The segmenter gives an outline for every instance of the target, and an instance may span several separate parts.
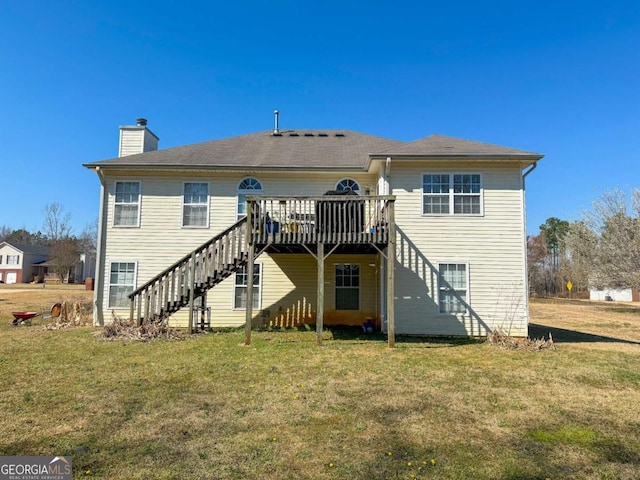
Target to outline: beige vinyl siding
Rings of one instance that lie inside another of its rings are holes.
[[[144,130],[136,128],[136,129],[120,129],[120,134],[119,157],[142,153],[144,145]]]
[[[474,164],[456,167],[436,165],[427,168],[423,165],[393,166],[391,176],[392,194],[396,195],[397,248],[396,287],[396,329],[397,333],[418,334],[484,335],[491,329],[502,326],[516,335],[526,334],[527,314],[526,304],[523,212],[520,170],[518,166],[501,168],[489,165]],[[439,216],[422,216],[422,173],[482,173],[484,216],[447,215]],[[469,270],[468,292],[470,311],[467,315],[443,315],[438,312],[438,262],[443,263],[467,263]]]
[[[359,182],[362,189],[374,186],[377,179],[372,175],[347,175],[339,173],[307,174],[282,173],[278,174],[243,173],[178,175],[169,174],[150,177],[142,175],[137,176],[130,174],[120,177],[113,176],[106,179],[107,200],[105,224],[107,229],[103,285],[97,299],[102,305],[103,321],[109,321],[111,313],[107,306],[108,301],[109,267],[111,262],[137,262],[136,286],[140,286],[197,247],[236,222],[237,184],[249,174],[262,182],[264,195],[320,195],[334,188],[336,183],[347,176]],[[209,228],[182,228],[182,206],[183,184],[189,181],[207,181],[210,186]],[[125,228],[113,227],[115,181],[141,181],[140,226],[135,228]],[[233,280],[229,279],[208,292],[215,296],[216,308],[231,308],[233,297]],[[244,321],[244,312],[228,312],[222,316],[221,325],[236,325]],[[262,306],[268,309],[270,299],[263,299]],[[265,267],[265,279],[271,274]],[[119,314],[128,315],[123,309]],[[264,255],[257,260],[263,262]],[[225,297],[218,299],[219,294]],[[315,303],[315,290],[313,296]]]
[[[9,245],[3,245],[0,249],[0,255],[2,258],[2,263],[0,263],[0,268],[5,267],[9,267],[13,269],[21,269],[24,261],[23,256],[23,252]],[[16,255],[20,256],[18,265],[7,265],[7,256],[13,256]]]

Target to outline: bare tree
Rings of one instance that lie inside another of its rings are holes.
[[[590,263],[589,274],[589,281],[591,285],[598,287],[631,288],[640,289],[640,189],[636,189],[631,192],[631,202],[622,190],[616,189],[605,193],[592,202],[592,210],[585,213],[585,219],[581,227],[572,229],[570,242],[577,257],[581,256],[585,259],[583,263]]]
[[[78,262],[80,253],[78,240],[72,237],[65,237],[67,238],[60,239],[53,243],[51,249],[51,253],[54,272],[59,275],[61,280],[64,282],[68,282],[76,264]]]
[[[583,222],[574,222],[570,225],[564,240],[565,246],[565,258],[560,268],[560,273],[564,282],[571,281],[574,286],[574,292],[587,291],[594,277],[594,265],[596,262],[596,255],[598,243],[598,236]]]
[[[551,216],[540,227],[540,234],[528,238],[528,271],[530,288],[535,294],[543,296],[555,295],[564,291],[564,283],[560,273],[560,268],[565,259],[565,238],[570,224],[566,221]]]
[[[529,287],[532,292],[539,296],[545,296],[549,294],[548,280],[549,264],[550,255],[546,243],[541,235],[527,237],[527,264]]]
[[[70,222],[71,218],[71,214],[64,211],[64,207],[57,202],[46,205],[43,212],[44,214],[44,224],[43,224],[45,235],[53,242],[70,236],[71,232]]]
[[[78,238],[79,243],[79,247],[82,251],[81,253],[96,255],[97,245],[98,219],[97,218],[94,222],[86,224],[85,228]]]
[[[13,231],[9,226],[5,225],[1,225],[0,228],[0,242],[5,240],[12,232]]]

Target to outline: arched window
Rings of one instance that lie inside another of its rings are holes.
[[[358,183],[354,180],[348,178],[341,180],[336,186],[336,190],[339,191],[353,191],[357,193],[360,193],[360,188]]]
[[[246,214],[246,195],[262,195],[263,191],[262,184],[255,178],[251,177],[247,177],[238,184],[237,193],[237,219],[243,218]]]

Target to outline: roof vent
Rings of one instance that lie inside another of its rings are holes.
[[[280,111],[276,110],[274,112],[274,121],[275,121],[273,134],[275,135],[279,135],[280,134],[279,127],[279,112]]]
[[[319,133],[318,136],[321,137],[328,137],[328,134],[326,133]]]
[[[313,133],[304,133],[305,138],[306,137],[310,137],[314,136]]]
[[[137,126],[147,126],[147,119],[145,118],[139,118],[135,120],[137,121],[136,122]]]
[[[335,136],[338,137],[343,137],[346,135],[343,133],[335,133]]]

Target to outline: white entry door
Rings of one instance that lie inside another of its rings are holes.
[[[6,278],[5,280],[7,284],[15,284],[17,279],[17,273],[15,272],[7,272],[6,274]]]

